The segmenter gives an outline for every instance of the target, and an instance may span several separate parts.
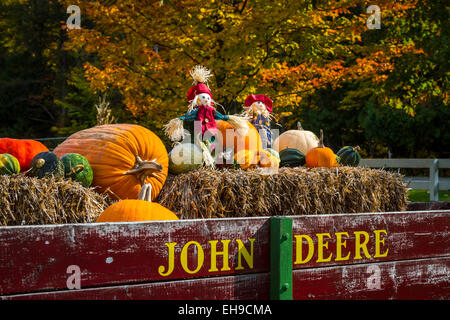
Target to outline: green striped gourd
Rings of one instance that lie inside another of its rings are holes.
[[[80,183],[83,187],[88,188],[92,184],[93,178],[93,171],[87,159],[83,156],[77,153],[67,153],[60,158],[64,165],[65,171],[65,179],[71,179]]]
[[[20,165],[18,159],[12,155],[7,153],[3,153],[5,154],[0,154],[0,175],[7,175],[18,174],[20,171]]]
[[[355,167],[358,166],[361,159],[361,157],[358,151],[360,150],[359,146],[354,147],[350,146],[345,146],[339,150],[336,155],[340,158],[339,162],[340,164],[346,166],[351,166]]]

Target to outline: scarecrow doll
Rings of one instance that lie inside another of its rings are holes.
[[[183,121],[194,123],[195,120],[201,123],[201,132],[195,132],[194,142],[202,148],[204,161],[207,166],[214,167],[214,160],[211,154],[215,148],[214,142],[217,131],[216,120],[223,120],[229,122],[234,129],[239,129],[248,130],[248,126],[246,120],[241,117],[229,115],[224,115],[217,111],[214,106],[216,104],[212,97],[212,95],[208,85],[208,81],[211,76],[210,70],[202,66],[196,66],[189,72],[193,80],[193,85],[189,90],[187,94],[187,99],[189,104],[187,113],[182,116],[171,120],[164,127],[166,135],[173,141],[178,141],[183,139],[185,135]],[[202,138],[206,131],[209,133],[209,138],[204,142]]]
[[[270,125],[272,114],[272,100],[268,97],[264,95],[249,95],[246,99],[244,103],[244,115],[248,118],[250,123],[253,124],[260,134],[264,149],[265,148],[271,148],[272,142],[272,133],[270,129]]]

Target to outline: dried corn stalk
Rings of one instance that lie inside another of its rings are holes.
[[[95,105],[95,106],[97,110],[97,125],[111,124],[116,122],[116,118],[112,115],[112,111],[109,107],[110,103],[106,101],[106,94],[104,94],[103,97],[99,97],[99,103]]]

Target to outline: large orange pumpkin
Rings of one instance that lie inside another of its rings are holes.
[[[307,154],[305,159],[307,167],[325,167],[330,168],[339,166],[336,159],[336,156],[333,151],[329,148],[324,146],[323,141],[323,131],[321,128],[320,133],[320,139],[318,147],[311,149]]]
[[[235,154],[242,150],[262,150],[262,141],[260,136],[257,130],[251,123],[247,121],[247,123],[249,128],[246,134],[240,134],[239,131],[234,129],[231,124],[226,121],[220,120],[216,120],[216,127],[221,132],[217,135],[218,139],[222,138],[222,143],[223,149],[233,149]],[[234,139],[227,139],[227,129],[234,135]]]
[[[91,165],[94,175],[92,186],[98,187],[97,191],[102,192],[108,191],[120,199],[137,199],[142,184],[152,184],[151,199],[155,199],[161,190],[168,174],[168,156],[166,148],[157,135],[142,126],[131,124],[107,124],[80,131],[72,135],[53,150],[60,157],[67,153],[78,153],[85,157]]]
[[[143,200],[126,199],[113,204],[100,214],[96,221],[97,222],[119,222],[142,221],[165,220],[178,220],[178,217],[171,211],[160,204]]]

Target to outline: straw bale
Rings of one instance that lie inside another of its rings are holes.
[[[210,218],[223,217],[239,217],[285,215],[300,215],[346,213],[405,211],[407,206],[406,187],[402,181],[402,175],[376,169],[353,167],[323,168],[299,168],[280,168],[275,174],[264,174],[258,169],[244,171],[231,169],[216,170],[203,168],[178,175],[169,175],[164,187],[156,201],[173,211],[182,219]]]
[[[28,177],[20,174],[9,176],[5,175],[0,177],[0,225],[60,224],[65,223],[84,223],[93,222],[104,209],[113,202],[107,195],[100,195],[91,188],[85,188],[75,181],[60,179],[59,181],[52,177],[41,178],[43,179]]]

